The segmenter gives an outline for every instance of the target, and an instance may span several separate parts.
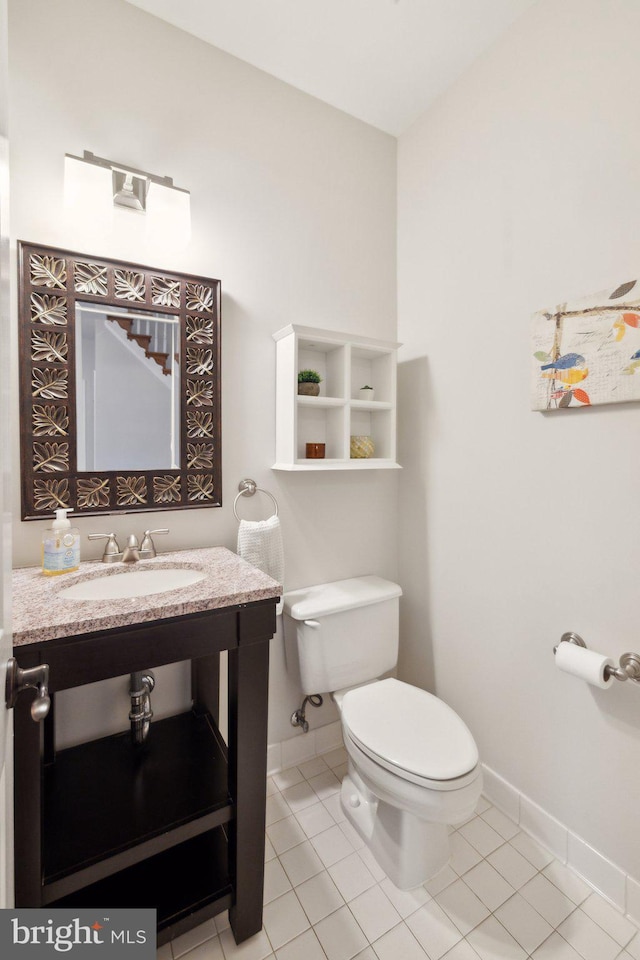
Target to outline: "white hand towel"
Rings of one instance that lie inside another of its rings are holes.
[[[265,521],[251,521],[241,520],[239,526],[237,551],[238,555],[267,574],[284,586],[284,554],[280,520],[274,515]],[[282,613],[283,603],[281,598],[276,607],[276,614]]]

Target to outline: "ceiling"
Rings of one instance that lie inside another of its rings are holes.
[[[406,130],[455,79],[536,0],[126,0],[132,4],[298,88],[396,137]]]

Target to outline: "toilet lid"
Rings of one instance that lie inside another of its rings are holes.
[[[378,758],[386,766],[393,765],[401,777],[403,771],[431,780],[448,780],[464,776],[476,766],[479,758],[475,741],[463,721],[447,704],[424,690],[394,679],[390,678],[347,691],[342,702],[342,720],[350,735],[365,752],[374,759]]]

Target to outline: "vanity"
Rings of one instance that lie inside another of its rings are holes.
[[[29,711],[37,692],[29,690],[17,698],[15,709],[15,907],[156,907],[159,946],[228,908],[235,941],[241,942],[262,929],[269,641],[275,631],[275,604],[282,591],[279,584],[223,547],[166,553],[136,564],[84,562],[77,573],[48,578],[35,567],[13,571],[14,654],[21,669],[48,663],[51,707],[45,719],[35,723]],[[191,710],[152,722],[145,742],[134,744],[130,731],[56,750],[55,701],[57,692],[179,661],[191,661]],[[59,593],[73,584],[110,577],[134,578],[154,570],[197,570],[205,575],[196,583],[148,595],[88,600],[63,599]],[[220,653],[228,653],[228,744],[221,734],[219,691]]]

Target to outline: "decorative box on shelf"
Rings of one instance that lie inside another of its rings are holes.
[[[396,385],[397,351],[400,344],[294,324],[283,328],[274,334],[277,353],[276,398],[276,460],[272,469],[289,471],[399,468],[396,458]],[[321,376],[319,396],[298,395],[298,372],[312,369]],[[324,444],[325,457],[306,458],[307,444]],[[371,387],[375,399],[359,399],[364,386]],[[353,446],[352,437],[361,442]]]

